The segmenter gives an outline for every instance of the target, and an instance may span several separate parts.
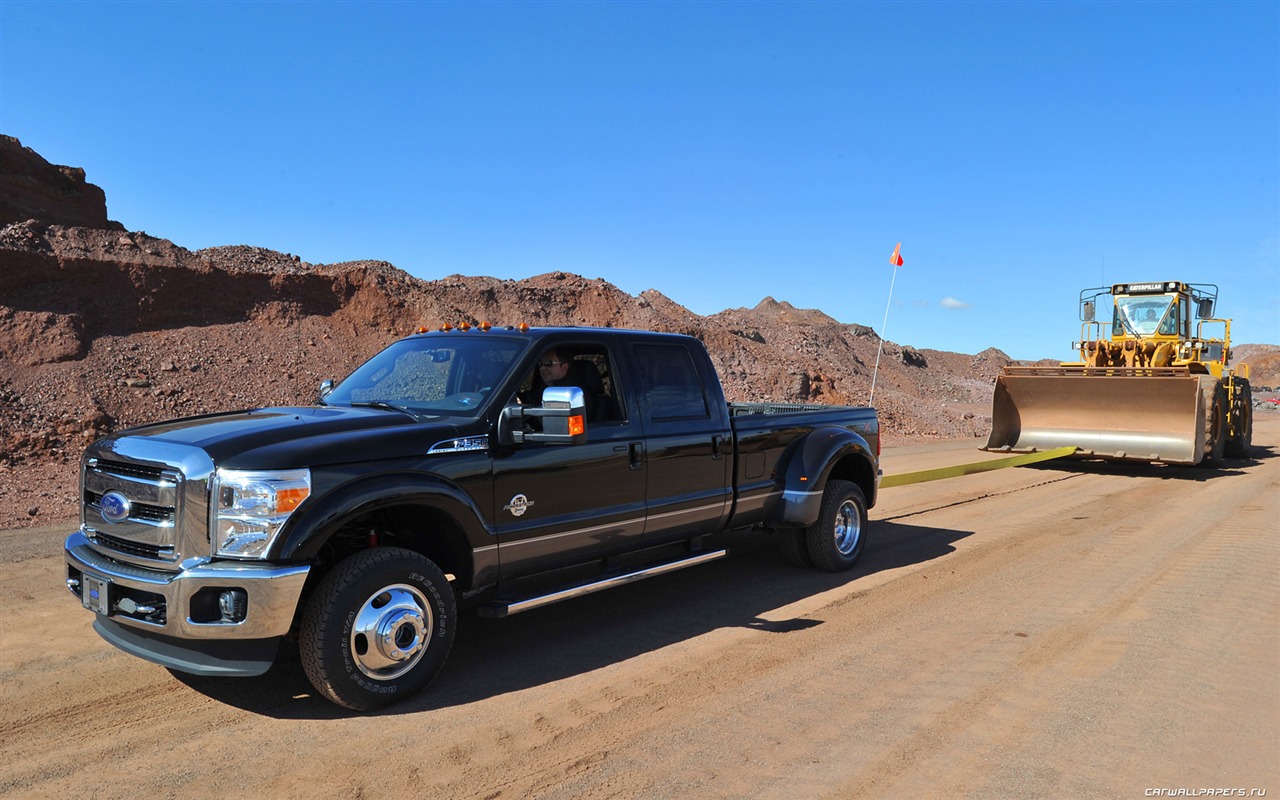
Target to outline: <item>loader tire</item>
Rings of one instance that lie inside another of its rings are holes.
[[[1232,409],[1235,422],[1234,430],[1226,444],[1225,453],[1228,457],[1237,458],[1248,458],[1252,447],[1252,403],[1251,388],[1247,382],[1238,381],[1235,402]]]
[[[1220,381],[1214,388],[1206,422],[1206,450],[1201,465],[1208,467],[1215,467],[1220,465],[1223,459],[1228,434],[1226,422],[1227,403],[1227,395],[1225,387]]]

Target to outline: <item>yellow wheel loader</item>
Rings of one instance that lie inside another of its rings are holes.
[[[1170,282],[1132,283],[1086,289],[1080,294],[1081,339],[1073,344],[1081,359],[1054,367],[1008,366],[997,379],[993,399],[992,429],[984,451],[1033,452],[1068,446],[1077,447],[1076,457],[1194,465],[1219,463],[1225,456],[1246,457],[1252,443],[1252,405],[1247,365],[1229,370],[1231,320],[1214,318],[1217,285]],[[1099,319],[1099,305],[1111,306],[1110,320]]]

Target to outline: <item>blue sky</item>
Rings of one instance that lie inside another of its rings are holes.
[[[1080,289],[1121,281],[1182,280],[1220,285],[1219,314],[1234,317],[1234,341],[1280,343],[1280,3],[767,3],[228,3],[0,2],[0,128],[55,163],[81,166],[106,191],[110,217],[188,248],[244,243],[294,253],[313,263],[380,258],[426,280],[457,274],[519,278],[559,269],[607,280],[633,295],[653,287],[700,314],[755,304],[767,295],[875,328],[901,344],[974,353],[993,345],[1018,358],[1069,358]],[[888,254],[900,240],[905,263],[896,276],[887,326],[882,328],[892,275]]]

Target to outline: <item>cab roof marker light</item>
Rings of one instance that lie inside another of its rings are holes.
[[[457,326],[460,331],[466,332],[470,331],[472,326],[468,323],[464,321]]]
[[[443,324],[439,330],[443,332],[449,332],[453,330],[453,326],[448,323]]]
[[[491,330],[491,324],[487,321],[483,321],[479,323],[478,328],[483,332],[487,332]]]

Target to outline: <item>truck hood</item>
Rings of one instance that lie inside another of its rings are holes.
[[[126,437],[201,448],[219,466],[247,469],[282,469],[319,464],[395,458],[423,454],[435,443],[457,437],[462,425],[481,429],[482,422],[471,418],[417,417],[387,409],[316,406],[269,408],[193,417],[161,422],[125,430],[99,442],[95,447],[110,450],[114,440]]]

